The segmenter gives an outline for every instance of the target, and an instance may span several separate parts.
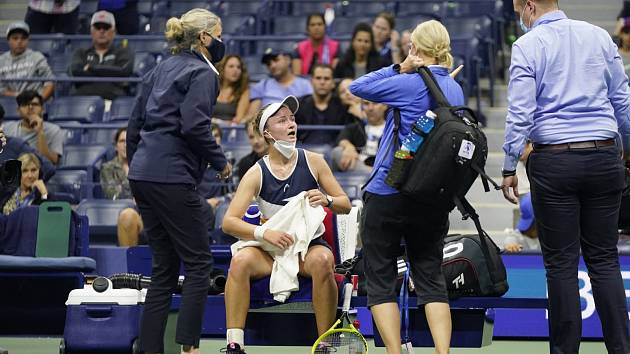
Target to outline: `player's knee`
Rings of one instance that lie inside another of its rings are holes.
[[[235,277],[248,276],[251,272],[254,266],[255,259],[254,259],[253,255],[248,252],[244,251],[240,251],[233,256],[231,260],[229,271],[230,275]]]
[[[137,213],[134,209],[130,208],[126,208],[120,212],[118,219],[118,224],[126,228],[131,228],[132,226],[136,226],[138,223],[138,217]]]
[[[320,252],[313,256],[310,261],[310,268],[312,276],[315,277],[327,278],[333,275],[334,271],[334,259],[333,255],[327,252]]]

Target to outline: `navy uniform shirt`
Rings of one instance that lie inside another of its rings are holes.
[[[219,90],[218,76],[199,53],[189,51],[184,51],[179,54],[166,59],[144,77],[143,81],[130,118],[127,134],[127,153],[130,167],[128,178],[132,180],[162,183],[181,183],[198,185],[209,163],[217,172],[223,170],[227,161],[220,146],[216,143],[211,133],[211,117]]]

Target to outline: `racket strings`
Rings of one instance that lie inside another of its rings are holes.
[[[334,332],[321,339],[320,344],[314,353],[319,354],[337,353],[340,354],[362,354],[368,352],[362,337],[359,334],[350,332]]]

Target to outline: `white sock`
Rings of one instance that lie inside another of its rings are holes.
[[[239,328],[230,328],[228,329],[227,330],[226,338],[227,340],[227,344],[233,343],[237,343],[242,349],[244,346],[244,330]]]

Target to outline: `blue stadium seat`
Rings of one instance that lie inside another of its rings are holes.
[[[268,1],[248,1],[231,0],[227,1],[221,1],[214,9],[220,16],[224,16],[241,15],[260,15],[268,9]]]
[[[102,121],[104,110],[104,102],[102,98],[98,96],[66,96],[66,97],[57,97],[50,106],[48,111],[49,121],[53,122],[68,121],[76,121],[84,123],[94,123]]]
[[[135,55],[133,74],[135,76],[142,77],[152,69],[156,64],[156,60],[155,56],[151,53],[145,52],[136,52]]]
[[[223,34],[246,35],[254,35],[257,31],[257,24],[256,17],[251,15],[233,15],[223,20]]]
[[[454,57],[459,57],[463,59],[464,68],[462,73],[467,83],[467,88],[464,90],[470,94],[474,91],[477,102],[477,111],[481,111],[481,92],[479,84],[481,68],[481,59],[479,55],[480,51],[480,43],[479,38],[467,36],[451,36],[451,51]]]
[[[107,146],[101,145],[64,145],[64,151],[60,167],[62,169],[81,169],[86,170],[98,164],[102,159],[107,149]]]
[[[170,6],[170,15],[179,17],[183,14],[194,8],[200,8],[210,10],[212,10],[211,1],[202,1],[194,0],[190,1],[186,0],[179,0],[177,1],[171,1]]]
[[[489,16],[498,19],[503,18],[503,1],[499,0],[461,0],[454,2],[450,2],[447,8],[446,16],[450,18],[457,17],[466,17]]]
[[[250,81],[256,82],[264,79],[269,77],[269,73],[266,67],[261,62],[262,55],[257,55],[255,56],[248,56],[242,58],[244,63],[247,68]]]
[[[72,57],[71,53],[57,53],[50,56],[48,60],[48,63],[53,73],[57,76],[67,74],[69,70],[68,70]],[[55,85],[66,84],[57,82]]]
[[[445,17],[447,9],[449,3],[445,1],[399,1],[396,5],[396,22],[398,22],[398,16],[408,16],[412,14],[422,14],[433,17],[438,19]],[[398,26],[395,27],[399,28]]]
[[[334,34],[352,34],[354,28],[358,23],[363,22],[371,25],[373,21],[373,17],[361,16],[355,17],[335,17],[335,20],[331,23],[332,30],[330,31]]]
[[[104,121],[108,122],[123,121],[128,121],[132,111],[135,100],[135,97],[128,96],[128,97],[121,96],[113,100],[110,110],[109,115],[106,115]]]
[[[273,16],[271,23],[271,34],[277,35],[306,34],[305,18],[293,16]]]
[[[226,156],[233,164],[238,163],[238,161],[250,153],[252,150],[251,146],[247,143],[245,144],[236,144],[238,145],[223,144],[223,149]]]
[[[77,214],[87,216],[89,220],[90,243],[101,243],[116,244],[117,222],[120,212],[126,208],[134,207],[133,201],[124,199],[119,200],[91,199],[85,199],[80,202],[76,210]]]
[[[303,20],[303,24],[302,27],[305,28],[305,24],[306,16],[312,13],[324,13],[327,8],[331,7],[337,11],[339,6],[331,1],[328,2],[312,0],[310,1],[307,0],[303,1],[274,1],[274,6],[273,13],[276,14],[301,16]]]
[[[426,21],[436,19],[429,15],[419,14],[414,15],[404,16],[397,16],[395,20],[395,25],[397,30],[401,31],[408,30],[413,31],[416,27],[419,24]]]
[[[89,129],[87,132],[87,140],[92,144],[104,145],[109,144],[114,144],[114,138],[117,128],[100,128],[98,129]],[[107,160],[107,158],[104,159]]]
[[[388,11],[393,11],[394,7],[392,2],[386,1],[343,1],[340,7],[341,13],[338,15],[345,16],[376,16],[379,12]]]
[[[65,49],[65,39],[30,39],[29,44],[29,48],[35,51],[39,51],[47,57],[58,54],[62,54]]]
[[[79,9],[79,13],[91,16],[93,13],[97,11],[98,7],[98,1],[96,0],[82,0]]]
[[[3,108],[5,112],[4,120],[19,120],[20,116],[18,112],[18,106],[15,97],[0,96],[0,104]]]
[[[137,6],[138,13],[141,15],[151,15],[153,10],[153,1],[151,0],[139,0]]]
[[[3,39],[4,40],[0,40],[0,53],[3,53],[9,51],[8,41],[7,43],[7,41]]]
[[[55,173],[46,184],[48,191],[53,195],[56,200],[61,200],[66,201],[72,204],[77,204],[82,198],[87,196],[87,191],[89,187],[87,172],[83,170],[57,170]]]
[[[334,172],[335,177],[350,199],[350,200],[359,199],[361,198],[361,186],[369,179],[369,174],[362,172]]]
[[[168,48],[168,44],[166,40],[162,39],[128,39],[128,46],[135,52],[146,52],[156,54],[164,52]]]

